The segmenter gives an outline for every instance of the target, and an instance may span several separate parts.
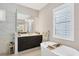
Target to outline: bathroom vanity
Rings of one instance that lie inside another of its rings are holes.
[[[18,37],[18,52],[21,51],[25,50],[36,47],[40,46],[40,44],[42,41],[42,35],[34,34],[23,34],[19,36]]]
[[[19,53],[18,52],[26,50],[32,48],[40,46],[40,44],[42,41],[42,35],[39,35],[41,34],[34,31],[33,33],[34,27],[33,29],[34,25],[34,21],[35,17],[31,15],[29,15],[26,13],[19,12],[17,9],[17,27],[16,25],[17,33],[14,35],[16,35],[15,38],[16,38],[15,41],[15,54]],[[18,40],[17,41],[17,39],[18,39]]]

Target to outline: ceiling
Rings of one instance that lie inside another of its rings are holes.
[[[46,3],[17,3],[20,5],[27,7],[38,10],[40,10],[48,4]]]

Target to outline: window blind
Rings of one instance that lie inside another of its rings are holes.
[[[58,36],[64,38],[69,38],[73,35],[71,33],[73,29],[72,28],[73,24],[72,26],[72,20],[73,22],[72,17],[72,9],[70,5],[69,4],[65,4],[67,5],[64,5],[55,9],[54,12],[54,23],[55,27],[54,25],[55,29],[54,27],[55,32],[55,36]]]

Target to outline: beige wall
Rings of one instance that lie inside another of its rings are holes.
[[[42,9],[41,9],[39,13],[38,26],[37,27],[39,32],[45,32],[50,31],[51,36],[52,34],[53,29],[52,31],[53,28],[53,23],[52,25],[53,20],[53,16],[52,18],[53,14],[52,9],[56,7],[57,6],[61,5],[62,4],[55,3],[53,4],[49,4]]]
[[[39,14],[39,21],[38,19],[39,23],[38,28],[39,32],[44,32],[50,30],[50,41],[61,43],[75,48],[79,50],[79,25],[78,27],[79,21],[79,4],[75,4],[74,13],[74,24],[75,28],[74,29],[75,33],[74,31],[75,38],[73,39],[76,40],[72,42],[72,41],[65,40],[61,39],[57,39],[52,37],[53,33],[52,35],[53,31],[52,33],[53,29],[53,22],[52,24],[53,20],[53,17],[52,19],[53,15],[53,11],[52,13],[53,8],[57,7],[58,6],[62,4],[49,4],[41,10]]]

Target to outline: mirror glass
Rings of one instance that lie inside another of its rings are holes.
[[[33,20],[32,16],[18,12],[17,13],[17,32],[32,32],[33,30],[33,24],[34,20]]]

